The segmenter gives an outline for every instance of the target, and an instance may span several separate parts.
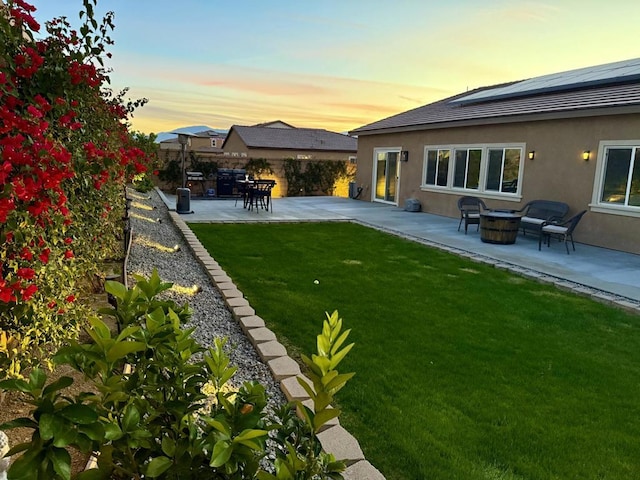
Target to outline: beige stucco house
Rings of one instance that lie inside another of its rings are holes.
[[[188,143],[186,147],[187,151],[192,151],[210,155],[222,155],[222,145],[226,137],[226,133],[214,130],[204,130],[199,132],[188,134]],[[176,134],[175,138],[171,138],[160,142],[160,151],[180,151],[181,147],[178,140],[178,135]]]
[[[272,170],[268,178],[276,180],[277,184],[273,191],[273,196],[286,196],[288,185],[285,172],[285,161],[294,160],[300,163],[300,168],[303,172],[311,162],[342,161],[347,163],[348,170],[354,172],[357,149],[357,139],[351,136],[322,129],[306,128],[298,128],[279,120],[271,122],[250,126],[233,125],[230,129],[222,146],[225,163],[241,169],[249,160],[263,159],[268,162]],[[334,187],[333,195],[348,196],[348,178],[341,178]]]
[[[477,89],[383,119],[349,132],[358,136],[358,165],[356,181],[363,189],[361,200],[383,202],[402,206],[410,198],[419,200],[423,211],[458,218],[457,200],[466,194],[480,197],[492,208],[520,209],[528,201],[538,199],[561,201],[570,205],[569,215],[588,209],[574,234],[578,242],[640,254],[640,58]]]
[[[186,170],[193,170],[193,159],[197,160],[196,167],[204,170],[203,166],[209,165],[218,169],[246,169],[253,161],[266,161],[271,168],[271,172],[260,176],[276,180],[276,185],[272,193],[275,197],[286,196],[288,185],[285,172],[285,161],[292,159],[300,163],[300,168],[303,172],[310,163],[329,161],[344,161],[347,165],[348,174],[354,175],[356,165],[357,139],[348,135],[332,132],[322,129],[298,128],[280,120],[249,126],[234,125],[226,134],[213,130],[208,130],[189,135],[186,151]],[[167,165],[171,160],[179,162],[181,148],[177,138],[160,142],[161,158]],[[342,178],[334,186],[333,195],[348,196],[349,178]],[[207,180],[205,187],[216,187],[215,177]]]
[[[357,139],[351,136],[320,129],[294,127],[282,121],[276,121],[252,126],[243,126],[235,125],[231,127],[222,148],[225,156],[273,159],[280,159],[291,158],[299,160],[339,160],[346,161],[353,160],[357,151]]]

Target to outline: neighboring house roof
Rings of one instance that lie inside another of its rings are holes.
[[[545,118],[558,118],[613,113],[640,113],[640,59],[621,62],[540,77],[482,88],[460,94],[365,125],[349,132],[358,135],[409,130],[496,123]],[[597,81],[587,80],[588,73],[593,74],[608,70],[609,76],[601,73]],[[553,88],[541,88],[552,76],[555,81]]]
[[[277,149],[307,151],[311,150],[322,151],[334,151],[357,152],[357,138],[321,129],[301,128],[278,128],[254,126],[237,126],[233,125],[230,130],[223,148],[234,130],[245,145],[250,148]]]
[[[294,126],[280,120],[277,120],[273,121],[262,123],[255,125],[256,127],[260,127],[281,128],[296,128]]]
[[[198,132],[189,134],[189,136],[201,138],[212,138],[216,137],[225,138],[227,134],[215,131],[216,130],[207,130]],[[176,133],[176,137],[161,141],[162,144],[169,143],[178,143],[178,136]]]

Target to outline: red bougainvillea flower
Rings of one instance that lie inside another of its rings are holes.
[[[74,295],[70,295],[66,297],[66,301],[70,303],[74,302],[76,298]]]
[[[35,275],[35,270],[34,270],[30,268],[19,268],[16,273],[18,277],[28,280],[32,279]]]
[[[8,303],[16,300],[16,298],[13,289],[7,285],[6,281],[0,279],[0,302]]]
[[[27,287],[23,289],[21,289],[20,293],[23,300],[27,301],[38,291],[38,287],[34,284],[32,284]]]
[[[64,243],[67,244],[67,245],[72,243],[73,241],[73,239],[69,237],[68,237],[64,239]]]
[[[42,263],[47,264],[49,260],[50,250],[49,248],[45,248],[39,255],[39,258]]]
[[[74,255],[73,251],[69,250],[66,250],[64,254],[64,256],[66,259],[70,259],[74,257]]]
[[[15,206],[13,198],[0,198],[0,223],[5,223],[7,220],[8,214],[13,211]]]
[[[57,305],[58,304],[54,301],[50,301],[47,305],[48,308],[52,309],[56,307]]]

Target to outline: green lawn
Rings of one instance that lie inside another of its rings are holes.
[[[640,317],[534,281],[370,229],[350,223],[303,223],[299,224],[190,224],[193,231],[243,292],[256,311],[293,354],[315,352],[315,338],[326,311],[338,310],[356,345],[341,366],[341,371],[356,371],[356,377],[337,395],[344,412],[340,423],[358,438],[367,459],[389,479],[447,479],[615,479],[640,479]]]

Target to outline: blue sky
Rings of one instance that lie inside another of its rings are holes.
[[[640,14],[640,3],[626,0],[489,1],[465,0],[389,0],[258,1],[240,0],[225,2],[210,0],[99,0],[96,11],[99,18],[107,11],[115,12],[113,57],[108,63],[114,88],[130,87],[130,98],[149,98],[149,103],[134,114],[132,128],[148,133],[171,130],[186,125],[203,125],[226,129],[235,124],[246,125],[279,119],[296,126],[345,131],[477,87],[605,63],[640,57],[640,36],[637,25]],[[41,22],[57,16],[66,16],[76,25],[83,0],[30,0],[37,7],[36,18]]]

